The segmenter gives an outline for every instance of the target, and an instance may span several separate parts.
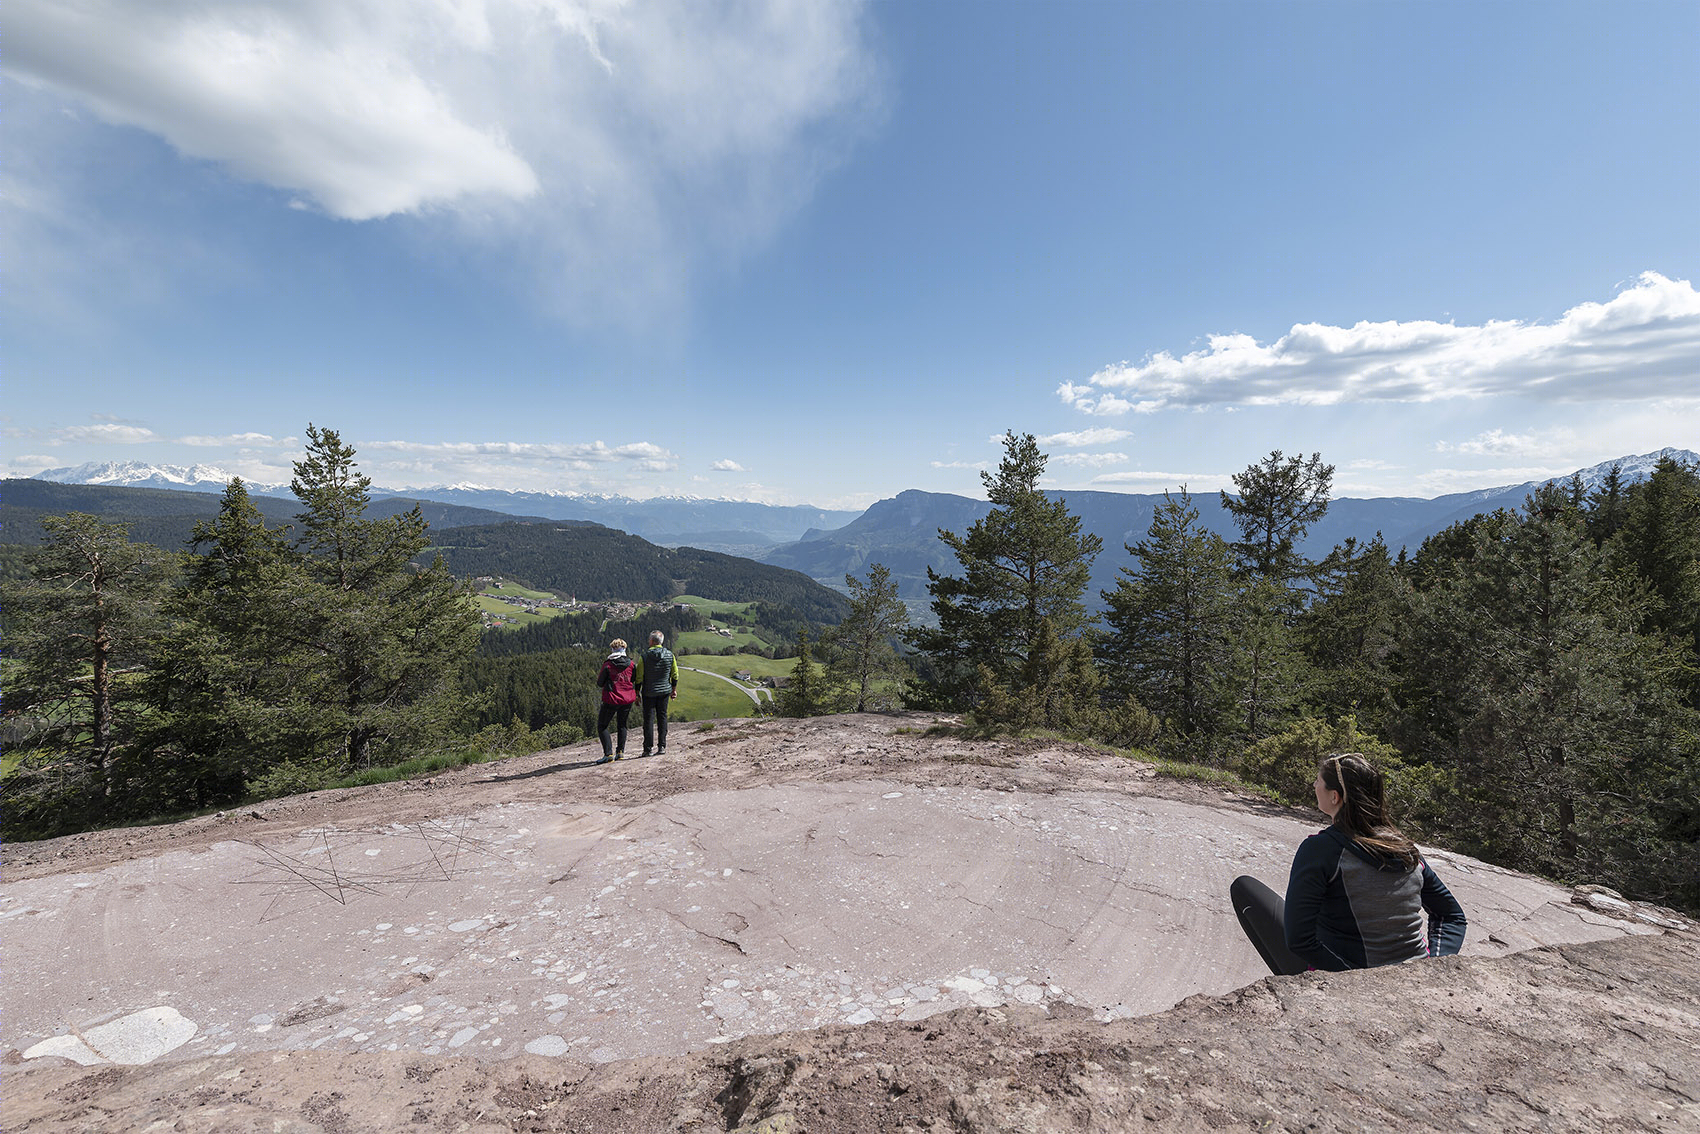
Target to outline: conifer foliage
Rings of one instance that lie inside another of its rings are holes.
[[[158,604],[166,589],[169,565],[162,552],[130,542],[123,525],[106,524],[85,513],[43,519],[49,542],[34,566],[31,583],[7,590],[8,655],[19,663],[8,671],[6,693],[7,751],[23,757],[7,786],[7,818],[28,823],[41,813],[61,810],[74,818],[98,812],[123,785],[122,760],[144,723],[146,710],[138,678],[159,631]]]
[[[1052,642],[1069,642],[1081,638],[1092,621],[1083,602],[1091,565],[1103,545],[1100,537],[1085,531],[1064,500],[1051,498],[1038,487],[1047,461],[1032,434],[1017,435],[1011,431],[1004,436],[1005,455],[996,473],[981,473],[992,510],[961,535],[941,530],[938,537],[954,552],[964,574],[950,577],[928,569],[929,591],[938,626],[917,632],[911,639],[937,673],[939,691],[948,699],[974,701],[996,686],[1018,688],[1023,668]]]
[[[898,702],[897,686],[908,670],[894,643],[909,626],[908,610],[898,597],[898,587],[883,564],[871,565],[865,581],[846,574],[845,581],[850,597],[850,612],[838,626],[829,629],[822,638],[828,657],[827,680],[843,689],[846,707],[855,712],[891,708]]]
[[[369,484],[336,431],[308,426],[308,449],[291,486],[302,508],[295,530],[269,528],[239,479],[227,486],[216,519],[196,525],[195,550],[174,564],[150,547],[130,544],[122,528],[77,515],[44,520],[52,537],[31,581],[7,597],[17,634],[7,645],[17,667],[6,710],[10,748],[23,756],[8,789],[7,829],[11,833],[49,834],[96,817],[106,821],[237,800],[255,789],[316,787],[353,770],[404,759],[445,737],[469,715],[459,673],[478,642],[478,617],[462,586],[439,565],[423,569],[409,561],[428,544],[421,512],[368,520]],[[171,566],[181,567],[174,585],[166,585]]]

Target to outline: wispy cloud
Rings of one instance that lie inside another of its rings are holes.
[[[1095,476],[1090,483],[1110,487],[1138,487],[1145,492],[1177,491],[1184,486],[1193,494],[1232,488],[1232,473],[1185,473],[1154,471],[1125,471]]]
[[[1083,447],[1101,444],[1109,444],[1125,440],[1134,435],[1129,431],[1105,427],[1101,427],[1078,431],[1054,433],[1037,438],[1038,443],[1043,446]]]
[[[417,460],[451,462],[482,458],[498,458],[514,464],[556,465],[583,471],[618,463],[628,463],[646,470],[662,471],[676,467],[677,457],[665,448],[650,442],[637,442],[612,447],[599,440],[579,443],[477,442],[418,442],[398,441],[360,441],[352,443],[360,453],[399,454]]]
[[[302,444],[300,437],[290,436],[281,438],[257,432],[244,432],[221,435],[188,435],[176,439],[177,443],[188,446],[211,448],[296,449]]]
[[[118,419],[106,414],[91,414],[92,423],[58,427],[9,430],[8,435],[51,446],[86,444],[109,446],[133,445],[185,446],[203,448],[286,450],[300,448],[301,438],[293,436],[278,437],[258,432],[243,432],[219,435],[197,434],[181,435],[163,434],[140,422]]]
[[[713,462],[711,466],[712,470],[718,472],[743,472],[747,471],[744,467],[737,462],[729,459],[721,459]]]
[[[1130,459],[1128,454],[1117,452],[1107,452],[1103,453],[1064,453],[1051,458],[1061,464],[1078,467],[1099,468],[1113,465],[1124,464]]]
[[[986,470],[989,466],[989,462],[951,461],[947,462],[935,460],[930,462],[930,467],[938,469]]]
[[[1089,414],[1108,415],[1210,406],[1329,405],[1356,402],[1420,402],[1505,395],[1566,403],[1695,397],[1695,376],[1700,373],[1700,296],[1690,282],[1647,272],[1608,301],[1579,303],[1554,322],[1491,321],[1478,327],[1428,321],[1359,323],[1349,328],[1301,323],[1273,343],[1262,344],[1245,334],[1210,335],[1207,348],[1178,357],[1162,351],[1135,365],[1124,362],[1103,368],[1082,384],[1064,382],[1056,391],[1063,402]]]
[[[237,178],[283,191],[279,201],[356,222],[407,214],[443,222],[477,246],[524,251],[575,302],[611,294],[619,285],[659,295],[680,284],[700,257],[736,256],[768,239],[878,114],[881,83],[867,43],[861,0],[682,5],[651,0],[338,0],[257,0],[229,6],[192,1],[17,0],[7,10],[6,75],[74,101],[101,121],[157,134],[187,158],[215,162]],[[52,216],[52,185],[33,184],[23,217]],[[32,118],[31,130],[61,132],[91,128],[66,115]],[[12,140],[27,151],[41,138]]]
[[[1456,442],[1440,441],[1435,444],[1435,452],[1498,457],[1514,456],[1523,457],[1548,455],[1573,448],[1576,440],[1574,431],[1569,429],[1536,430],[1523,433],[1513,433],[1495,428],[1468,439]]]
[[[152,443],[166,440],[145,426],[106,421],[88,425],[69,426],[46,438],[50,444],[66,442],[123,445]]]

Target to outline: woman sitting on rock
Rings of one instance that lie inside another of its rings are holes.
[[[1318,807],[1332,819],[1330,827],[1305,839],[1295,855],[1284,901],[1264,884],[1245,875],[1233,881],[1229,895],[1244,930],[1274,974],[1293,974],[1315,969],[1334,971],[1378,966],[1418,958],[1459,953],[1467,922],[1462,908],[1408,839],[1388,820],[1382,775],[1359,753],[1342,753],[1324,757],[1313,785]]]

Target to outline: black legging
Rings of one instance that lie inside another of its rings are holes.
[[[604,755],[623,754],[625,750],[628,731],[628,721],[632,704],[614,705],[603,703],[600,707],[598,717],[598,732]],[[617,720],[618,749],[612,746],[609,728]]]
[[[1263,883],[1249,876],[1240,876],[1230,886],[1230,899],[1243,930],[1272,972],[1278,975],[1293,975],[1305,972],[1312,966],[1285,947],[1284,900]]]

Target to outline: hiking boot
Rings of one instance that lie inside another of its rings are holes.
[[[648,748],[645,748],[642,753],[642,758],[650,758],[653,754],[652,750]]]
[[[622,760],[626,757],[623,751],[614,754],[613,759],[619,761],[617,760]]]
[[[612,761],[615,757],[608,754],[604,754],[595,762],[598,764],[605,764]]]
[[[667,749],[664,747],[662,747],[657,749],[655,754],[658,756],[663,756],[667,754]]]

